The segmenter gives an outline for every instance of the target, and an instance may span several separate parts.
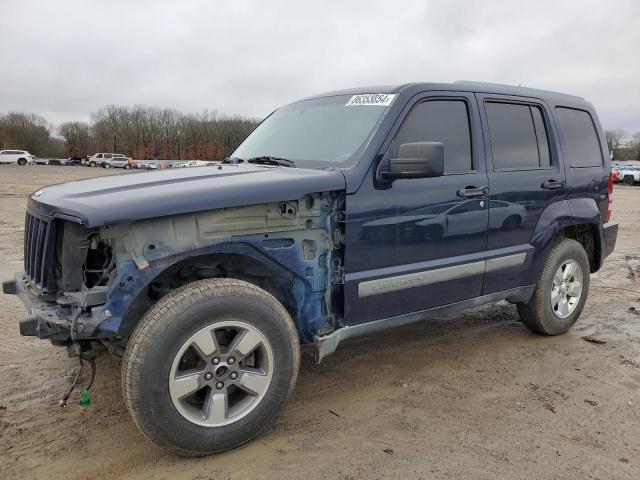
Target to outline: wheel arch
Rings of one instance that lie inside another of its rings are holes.
[[[585,249],[589,258],[591,273],[598,271],[603,262],[603,240],[602,217],[596,201],[592,198],[574,198],[555,202],[545,208],[540,216],[530,242],[535,249],[528,277],[528,284],[536,284],[544,266],[544,261],[548,254],[551,246],[557,238],[571,238],[579,242]]]
[[[101,336],[113,336],[128,337],[142,316],[155,302],[174,289],[191,282],[205,278],[236,278],[257,285],[275,297],[293,317],[301,342],[310,342],[314,333],[327,321],[325,302],[325,292],[326,278],[318,278],[323,273],[322,269],[312,270],[312,276],[305,275],[304,262],[295,261],[296,249],[289,252],[290,264],[280,261],[248,243],[227,242],[210,247],[162,257],[155,261],[149,261],[149,266],[141,271],[131,259],[118,266],[116,277],[112,279],[107,303],[92,310],[94,318],[102,317],[104,321],[100,323]],[[319,290],[313,286],[324,286]]]

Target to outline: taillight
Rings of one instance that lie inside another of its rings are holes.
[[[609,222],[612,214],[612,205],[613,183],[613,178],[611,174],[608,179],[608,188],[607,203],[607,207],[604,218],[604,223],[605,223]]]

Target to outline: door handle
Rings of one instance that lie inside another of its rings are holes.
[[[551,179],[545,182],[541,185],[542,188],[551,190],[555,189],[559,189],[564,187],[564,182]]]
[[[457,194],[459,197],[468,198],[488,195],[490,191],[488,186],[484,186],[478,187],[469,186],[462,189],[458,190]]]

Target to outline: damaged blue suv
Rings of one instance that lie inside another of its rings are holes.
[[[122,386],[126,405],[138,427],[152,442],[180,456],[200,456],[236,447],[254,438],[283,406],[296,384],[302,347],[318,361],[333,352],[343,339],[499,300],[513,302],[524,325],[538,334],[555,335],[568,331],[580,316],[588,296],[590,274],[597,271],[615,247],[618,225],[610,221],[612,185],[605,138],[593,107],[580,97],[531,89],[469,82],[449,84],[422,83],[340,91],[304,99],[276,110],[221,164],[197,169],[182,169],[90,179],[42,188],[29,197],[25,226],[24,271],[3,285],[3,292],[20,296],[30,315],[20,322],[21,333],[68,347],[83,359],[93,343],[102,343],[122,356]]]

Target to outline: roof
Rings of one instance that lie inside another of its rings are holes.
[[[582,97],[556,92],[519,86],[500,84],[461,80],[451,83],[428,83],[420,82],[395,85],[377,86],[359,87],[333,91],[308,97],[300,100],[330,96],[343,95],[351,95],[367,93],[399,93],[405,90],[438,90],[489,93],[518,96],[523,96],[552,99],[561,101],[582,103],[587,101]]]

